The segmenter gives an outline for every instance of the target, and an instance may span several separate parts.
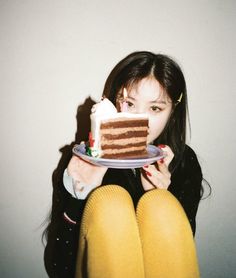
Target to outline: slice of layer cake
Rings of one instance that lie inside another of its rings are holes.
[[[128,158],[145,157],[147,153],[148,118],[146,114],[137,114],[118,112],[113,104],[108,99],[104,99],[93,106],[91,116],[91,127],[89,152],[92,156],[97,157],[113,159],[121,159]]]

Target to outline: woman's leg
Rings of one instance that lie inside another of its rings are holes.
[[[127,191],[119,186],[111,185],[98,188],[92,193],[87,202],[83,216],[81,227],[77,263],[76,277],[103,278],[128,278],[132,277],[139,278],[144,278],[143,260],[141,245],[134,207],[131,198]]]
[[[199,277],[199,272],[194,240],[189,222],[182,207],[176,198],[169,192],[166,190],[156,189],[148,192],[143,195],[138,204],[137,212],[137,216],[142,244],[144,261],[145,275],[146,278],[194,278]]]

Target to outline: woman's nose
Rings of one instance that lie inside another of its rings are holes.
[[[136,108],[136,113],[139,114],[145,114],[146,112],[145,108],[139,107],[141,108]]]

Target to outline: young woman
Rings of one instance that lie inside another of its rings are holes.
[[[48,241],[45,253],[45,261],[47,270],[50,277],[131,277],[139,278],[164,277],[199,277],[199,273],[196,252],[194,244],[195,224],[195,219],[202,192],[202,173],[195,152],[185,143],[186,131],[187,105],[187,97],[185,79],[179,66],[168,56],[146,52],[134,52],[118,63],[109,75],[105,85],[103,95],[113,102],[120,111],[122,106],[122,92],[125,87],[129,93],[126,100],[129,113],[146,113],[149,117],[149,128],[148,143],[156,145],[163,149],[166,157],[151,165],[146,165],[139,169],[112,169],[93,165],[84,161],[78,157],[69,155],[67,161],[62,169],[67,169],[56,180],[57,186],[54,190],[54,201],[51,220],[47,230]]]

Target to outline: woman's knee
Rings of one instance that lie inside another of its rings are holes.
[[[132,200],[128,192],[123,188],[117,185],[109,185],[105,186],[102,186],[93,191],[89,197],[86,204],[83,216],[83,220],[82,223],[84,223],[85,229],[88,229],[88,226],[92,224],[100,225],[104,227],[112,225],[112,226],[116,225],[120,225],[124,222],[127,215],[131,214],[135,214],[133,205]]]
[[[91,195],[89,197],[86,206],[89,206],[95,208],[93,209],[99,208],[99,211],[102,212],[106,213],[108,208],[111,210],[114,208],[117,209],[117,208],[121,209],[124,208],[131,203],[132,203],[131,198],[129,194],[125,189],[120,186],[116,185],[105,185],[107,186],[102,186],[93,191]]]
[[[140,200],[138,204],[137,211],[137,217],[139,222],[154,223],[155,227],[158,226],[164,228],[165,226],[175,228],[181,227],[185,223],[189,224],[185,213],[182,206],[172,193],[166,190],[162,189],[155,189],[145,193]]]
[[[182,209],[180,204],[179,202],[173,194],[168,191],[164,189],[155,189],[147,192],[143,195],[139,201],[138,205],[138,209],[143,208],[141,209],[145,209],[148,211],[152,211],[158,208],[159,210],[176,209]]]

